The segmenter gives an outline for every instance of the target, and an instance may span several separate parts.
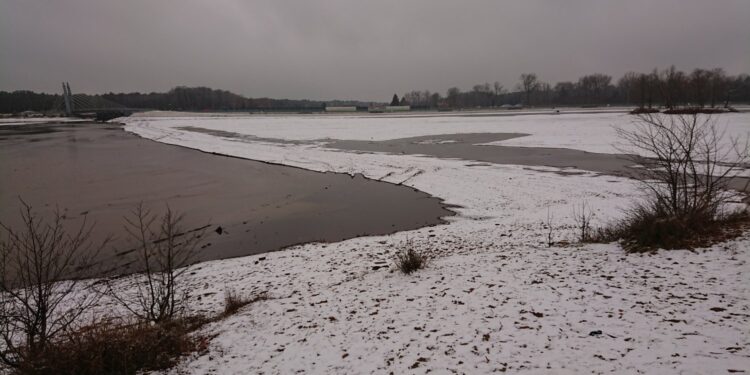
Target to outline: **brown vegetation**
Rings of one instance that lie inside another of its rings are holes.
[[[265,292],[260,293],[252,297],[242,296],[232,289],[226,289],[224,302],[225,301],[223,313],[221,314],[221,318],[230,316],[234,314],[244,307],[259,301],[263,301],[268,299],[268,294]]]
[[[679,108],[668,109],[662,112],[665,114],[694,115],[695,114],[716,114],[725,113],[729,111],[721,108],[694,107],[683,107]]]
[[[141,321],[134,324],[119,324],[112,322],[100,322],[66,333],[51,343],[32,361],[24,361],[12,373],[20,375],[81,375],[134,374],[144,371],[164,370],[174,366],[180,357],[188,354],[207,350],[209,338],[191,333],[205,322],[201,319],[177,320],[155,324]]]
[[[724,132],[717,128],[710,116],[694,115],[662,115],[642,114],[632,127],[618,129],[619,137],[627,144],[622,148],[623,153],[634,152],[643,156],[631,155],[630,160],[645,167],[637,175],[646,196],[645,201],[637,204],[628,213],[625,219],[599,231],[593,239],[604,241],[620,239],[629,251],[647,251],[661,248],[666,249],[689,248],[708,245],[738,234],[748,221],[747,211],[726,212],[726,208],[735,195],[727,189],[729,182],[735,177],[750,155],[750,144],[747,139],[725,139]]]
[[[626,218],[614,224],[596,231],[590,239],[594,242],[607,242],[621,240],[624,248],[630,252],[645,252],[660,249],[690,249],[706,247],[738,237],[746,230],[750,229],[750,215],[745,211],[739,211],[728,214],[716,216],[695,215],[682,217],[666,216],[657,212],[653,207],[643,206],[638,206],[629,211]]]
[[[638,107],[629,112],[631,114],[638,114],[653,113],[657,113],[661,110],[654,108]]]
[[[403,247],[403,248],[398,251],[395,256],[395,264],[400,271],[405,274],[410,274],[425,267],[429,257],[423,252],[415,249],[411,241],[407,241]]]
[[[115,285],[109,284],[109,294],[138,319],[155,323],[172,320],[184,311],[188,297],[188,290],[182,285],[181,280],[196,257],[203,232],[202,230],[187,232],[182,230],[183,215],[173,212],[168,206],[162,216],[154,215],[140,203],[126,220],[125,230],[137,244],[138,248],[134,253],[136,266],[144,271],[140,274],[130,277],[128,283],[119,282]]]
[[[96,256],[104,244],[95,248],[89,241],[91,229],[85,222],[75,231],[69,233],[63,225],[63,215],[56,211],[50,223],[39,218],[23,200],[23,228],[17,230],[0,223],[0,358],[0,373],[24,375],[69,374],[129,374],[171,368],[183,355],[206,350],[210,338],[195,332],[205,324],[229,316],[248,304],[268,298],[265,293],[246,299],[229,290],[224,312],[214,319],[185,315],[187,295],[182,277],[193,259],[201,236],[201,231],[181,232],[182,216],[168,209],[162,216],[153,215],[141,205],[134,210],[133,217],[126,220],[128,232],[141,245],[135,255],[145,272],[117,280],[117,288],[112,281],[106,290],[95,290],[91,286],[99,283],[80,281],[85,277],[95,276],[92,270]],[[81,319],[94,313],[93,308],[105,292],[134,316],[132,320],[109,319],[83,325]]]
[[[59,210],[55,210],[52,220],[46,221],[40,218],[25,201],[21,201],[22,207],[20,214],[23,223],[21,229],[15,229],[0,223],[0,365],[16,369],[24,363],[34,362],[46,350],[48,345],[74,326],[78,318],[86,312],[99,298],[98,293],[79,293],[89,286],[79,281],[81,277],[91,276],[96,256],[106,242],[95,247],[90,240],[91,228],[85,221],[75,230],[67,231],[63,223],[64,217]]]

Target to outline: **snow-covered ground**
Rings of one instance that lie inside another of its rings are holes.
[[[515,145],[565,147],[609,153],[615,140],[612,125],[627,126],[630,117],[617,113],[494,117],[259,116],[207,117],[142,116],[123,119],[126,130],[157,141],[213,152],[322,171],[361,173],[370,178],[412,186],[460,207],[447,224],[386,236],[364,237],[331,244],[308,244],[269,254],[199,264],[190,277],[195,312],[216,312],[222,308],[223,291],[230,288],[249,295],[266,290],[272,299],[253,304],[236,315],[206,328],[206,333],[217,335],[208,354],[185,360],[175,371],[194,373],[486,373],[498,371],[536,373],[616,372],[621,373],[725,373],[730,370],[750,370],[750,235],[707,250],[661,252],[655,255],[627,255],[615,244],[547,248],[548,220],[554,241],[575,241],[574,208],[585,202],[595,214],[596,226],[618,217],[638,192],[634,181],[591,173],[559,174],[555,168],[484,164],[419,156],[355,153],[326,149],[323,141],[299,144],[270,142],[252,137],[311,141],[325,139],[379,140],[436,134],[495,132],[532,134],[502,142]],[[408,242],[433,254],[429,267],[409,277],[393,271],[393,252]],[[732,135],[747,132],[750,114],[721,115]],[[227,138],[181,129],[188,126],[237,133],[251,137]]]
[[[280,115],[238,115],[182,114],[175,112],[154,112],[152,117],[148,111],[125,119],[126,123],[144,128],[164,129],[179,126],[193,126],[254,135],[263,138],[278,138],[290,140],[318,140],[328,138],[336,139],[381,141],[382,140],[440,134],[465,133],[526,133],[530,136],[504,140],[497,143],[510,146],[567,148],[600,153],[619,153],[616,147],[616,127],[627,128],[634,120],[634,116],[623,113],[566,114],[554,115],[549,114],[506,116],[444,116],[438,115],[427,117],[416,115],[405,115],[398,117],[381,116],[321,115],[298,116]],[[726,129],[725,140],[750,136],[750,112],[714,115],[712,119],[720,129]]]

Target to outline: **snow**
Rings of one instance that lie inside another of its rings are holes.
[[[600,113],[501,117],[250,116],[210,117],[142,116],[122,119],[127,130],[153,140],[212,152],[323,171],[361,173],[370,178],[415,187],[460,207],[447,224],[384,236],[363,237],[330,244],[306,244],[279,252],[198,264],[189,279],[193,312],[214,313],[221,310],[224,291],[230,288],[249,295],[266,290],[272,299],[248,306],[235,315],[205,328],[205,334],[215,335],[209,353],[184,360],[174,372],[201,373],[290,373],[300,371],[316,373],[486,373],[498,371],[537,373],[615,372],[620,373],[715,373],[750,368],[750,260],[748,235],[707,250],[660,252],[654,255],[627,255],[615,244],[546,247],[549,215],[555,241],[575,241],[574,208],[585,202],[595,213],[595,226],[617,218],[639,192],[632,180],[584,172],[561,175],[556,168],[485,164],[418,156],[343,152],[324,148],[323,138],[373,140],[453,133],[518,132],[532,135],[501,142],[527,146],[567,147],[598,152],[612,152],[613,125],[627,125],[628,115]],[[427,268],[407,277],[393,270],[392,255],[407,242],[434,255]],[[725,115],[732,132],[746,131],[748,113]],[[227,138],[181,129],[190,126],[237,133],[253,137]],[[272,142],[267,139],[315,141],[301,144]]]
[[[147,112],[123,120],[128,124],[159,127],[192,126],[251,134],[260,137],[304,141],[326,139],[368,140],[377,141],[400,138],[445,134],[472,133],[523,133],[529,136],[500,141],[495,143],[510,146],[567,148],[600,153],[619,153],[616,147],[616,127],[628,129],[635,117],[624,113],[561,114],[557,115],[539,114],[518,115],[514,116],[438,115],[428,117],[413,115],[396,117],[388,116],[317,115],[301,116],[277,115],[259,115],[243,116],[235,114],[214,116],[207,114],[181,114],[173,112]],[[750,112],[723,114],[714,118],[718,127],[726,130],[726,139],[750,136]]]

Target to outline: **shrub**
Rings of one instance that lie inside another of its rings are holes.
[[[587,202],[585,200],[581,205],[579,210],[574,206],[573,212],[573,216],[576,226],[578,233],[578,241],[582,243],[588,242],[592,242],[592,232],[591,221],[593,220],[594,214],[588,206]]]
[[[625,146],[620,146],[621,152],[630,154],[629,159],[634,163],[644,165],[637,175],[648,197],[649,203],[647,207],[665,215],[679,217],[695,215],[715,215],[730,196],[725,193],[729,181],[736,176],[743,163],[748,159],[749,148],[747,142],[741,144],[738,139],[731,139],[729,144],[724,144],[724,132],[716,127],[710,116],[686,115],[677,115],[671,116],[644,114],[638,116],[639,121],[630,128],[620,128],[616,130],[621,140],[625,142]]]
[[[49,343],[74,326],[79,318],[97,302],[99,295],[89,290],[90,284],[79,281],[83,277],[93,276],[98,253],[107,242],[95,247],[90,239],[92,227],[87,225],[85,218],[80,227],[71,231],[63,225],[64,217],[59,210],[55,211],[51,220],[44,220],[33,211],[31,206],[21,200],[22,208],[20,214],[22,225],[16,229],[0,223],[0,367],[17,368],[21,363],[32,361],[45,350]]]
[[[698,214],[679,217],[671,216],[659,212],[652,207],[640,205],[630,210],[625,219],[599,230],[593,235],[592,240],[596,242],[603,242],[620,241],[627,252],[645,252],[660,249],[690,249],[709,246],[714,243],[733,238],[741,234],[743,228],[748,227],[750,217],[746,211],[737,211],[727,215],[711,216]]]
[[[108,290],[110,295],[138,319],[158,323],[173,320],[186,309],[188,294],[182,279],[196,258],[205,227],[192,231],[185,231],[182,227],[184,217],[167,207],[165,213],[160,216],[153,214],[141,204],[134,209],[131,216],[125,218],[126,222],[125,230],[137,244],[137,249],[133,253],[133,263],[142,270],[142,274],[130,278],[130,283],[116,287],[110,284]]]
[[[646,199],[629,211],[624,220],[598,232],[594,237],[601,241],[620,239],[630,251],[646,251],[659,248],[670,249],[710,245],[715,241],[723,239],[747,221],[747,211],[740,211],[727,215],[722,212],[733,196],[728,190],[728,185],[748,158],[750,147],[747,140],[731,139],[726,144],[723,131],[717,128],[709,116],[692,115],[663,115],[641,114],[631,129],[617,128],[619,137],[626,143],[627,148],[620,148],[623,153],[636,152],[628,156],[630,160],[645,167],[634,176],[640,180]]]
[[[427,255],[422,252],[417,250],[413,247],[411,242],[407,241],[406,246],[397,252],[395,258],[395,264],[402,273],[409,274],[425,267],[428,259]]]
[[[83,375],[134,374],[146,371],[164,370],[174,366],[181,356],[194,352],[201,352],[207,349],[208,338],[190,333],[204,323],[200,318],[190,320],[178,320],[157,324],[142,322],[130,325],[119,325],[112,322],[101,322],[67,333],[52,343],[32,362],[23,363],[13,373],[20,375]]]
[[[662,112],[665,114],[692,115],[697,114],[716,114],[728,112],[729,111],[724,109],[718,108],[694,107],[685,107],[683,108],[678,108],[668,109]]]
[[[636,114],[651,113],[655,113],[659,112],[659,109],[655,108],[637,107],[639,108],[634,109],[630,111],[630,114]]]
[[[227,317],[234,314],[238,311],[243,307],[259,301],[266,300],[269,298],[266,292],[262,292],[251,298],[248,298],[238,294],[232,289],[227,289],[225,292],[225,299],[224,310],[222,313],[221,317]]]

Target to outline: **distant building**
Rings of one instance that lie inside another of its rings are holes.
[[[356,112],[357,110],[356,106],[327,106],[325,109],[326,112]]]
[[[42,113],[28,110],[30,111],[24,111],[20,113],[19,114],[20,117],[31,118],[44,117],[44,115]]]
[[[406,112],[410,111],[410,106],[408,105],[400,105],[398,106],[385,106],[385,112]]]

